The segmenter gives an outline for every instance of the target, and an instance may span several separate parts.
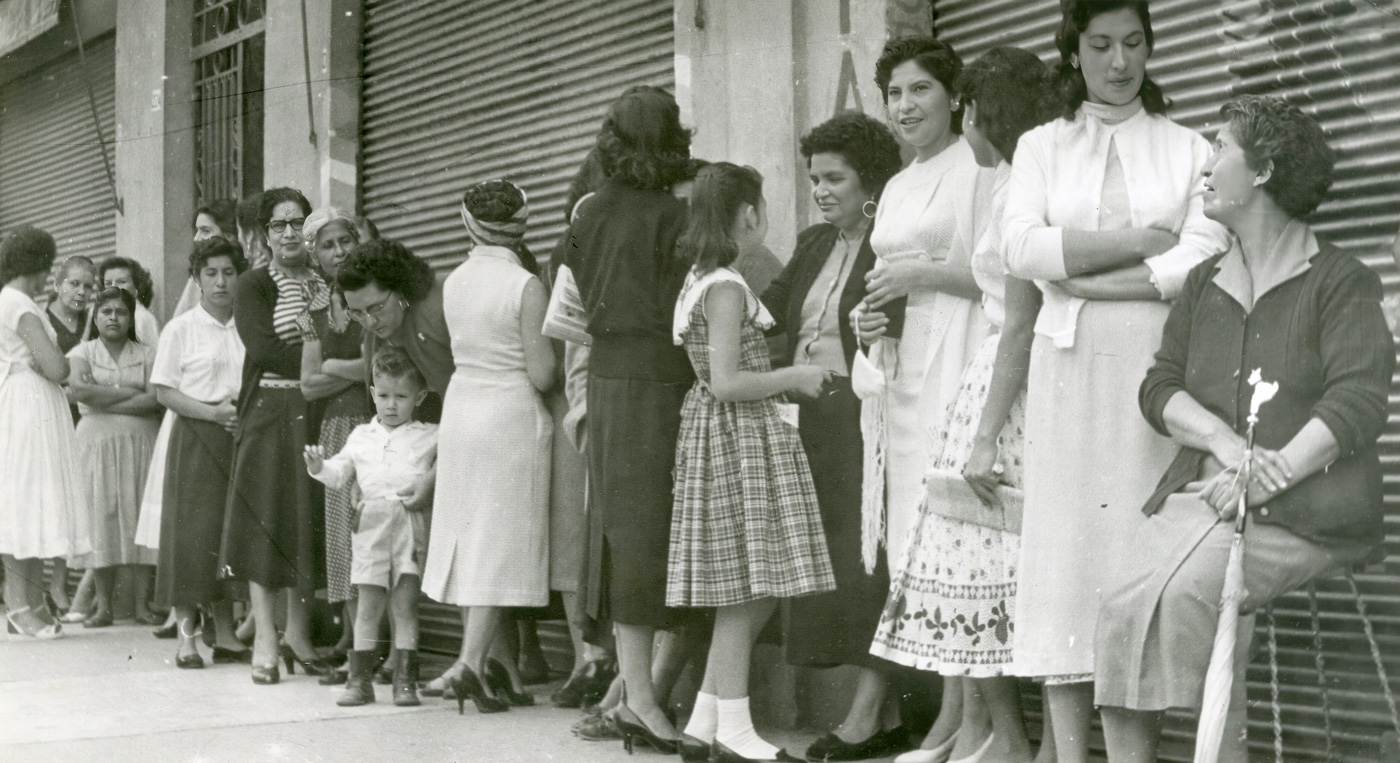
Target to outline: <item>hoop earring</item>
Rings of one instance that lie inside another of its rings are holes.
[[[862,206],[861,210],[864,216],[870,219],[874,219],[878,206],[876,201],[872,200],[867,200]]]

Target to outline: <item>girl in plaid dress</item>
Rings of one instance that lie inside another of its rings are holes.
[[[674,339],[686,348],[698,380],[685,399],[678,442],[666,601],[669,607],[717,607],[712,644],[703,683],[681,743],[686,759],[703,759],[712,745],[716,761],[796,760],[756,735],[748,708],[749,655],[754,640],[774,610],[777,599],[834,590],[834,582],[810,471],[795,425],[780,410],[784,393],[816,397],[828,373],[815,365],[772,370],[763,333],[774,321],[731,266],[742,244],[761,243],[767,228],[761,176],[754,169],[718,162],[700,171],[692,194],[690,223],[677,247],[694,265],[676,306]]]

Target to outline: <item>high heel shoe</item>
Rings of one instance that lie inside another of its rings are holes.
[[[793,756],[780,748],[772,759],[753,759],[743,756],[716,740],[713,745],[711,760],[715,763],[749,763],[753,761],[780,761],[786,763],[801,763],[802,759]]]
[[[451,679],[456,673],[460,667],[465,667],[463,662],[455,662],[435,680],[421,684],[419,688],[419,695],[429,697],[444,697],[446,691],[451,689]]]
[[[498,660],[493,658],[488,660],[484,676],[487,687],[497,696],[506,699],[512,706],[523,707],[535,705],[535,697],[527,692],[515,692],[512,685],[507,668]]]
[[[178,634],[178,623],[172,622],[167,625],[165,625],[152,631],[152,635],[158,639],[175,639]]]
[[[197,651],[189,655],[182,656],[177,653],[175,663],[177,668],[182,669],[202,669],[206,666],[201,655]]]
[[[278,667],[275,663],[270,665],[254,665],[251,672],[253,684],[261,685],[274,685],[280,682],[280,672]]]
[[[993,742],[993,738],[990,734],[980,748],[970,756],[953,760],[950,759],[949,763],[979,763],[987,754]]]
[[[472,669],[464,665],[461,673],[448,679],[448,685],[452,690],[458,706],[459,715],[464,713],[465,700],[470,697],[478,712],[483,714],[504,712],[509,710],[510,705],[507,701],[487,694],[480,679]]]
[[[712,745],[703,742],[687,734],[682,734],[679,740],[679,751],[681,759],[689,763],[703,763],[710,760]]]
[[[279,647],[279,653],[285,665],[289,675],[295,675],[295,666],[300,665],[305,675],[310,676],[323,676],[333,670],[322,658],[316,657],[309,660],[305,660],[298,656],[290,644],[283,642]]]
[[[634,753],[634,739],[644,742],[662,755],[676,755],[679,749],[679,740],[663,738],[656,734],[626,705],[625,688],[614,716],[614,721],[619,732],[622,736],[624,748],[629,755]]]
[[[33,630],[26,629],[15,620],[15,616],[31,611],[31,607],[26,607],[6,613],[7,629],[7,634],[12,641],[18,638],[31,638],[39,640],[51,640],[62,638],[64,634],[60,623],[45,624],[38,628]]]
[[[947,763],[958,738],[958,734],[956,730],[951,736],[934,748],[930,749],[917,749],[901,754],[894,759],[894,763]]]
[[[212,660],[213,664],[251,664],[252,660],[252,652],[251,648],[246,648],[237,650],[224,648],[215,646],[212,653]]]

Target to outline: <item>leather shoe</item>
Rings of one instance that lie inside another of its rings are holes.
[[[804,755],[808,761],[855,761],[886,757],[909,749],[908,735],[906,730],[902,726],[878,732],[865,740],[853,743],[843,741],[833,733],[825,735],[812,743]]]

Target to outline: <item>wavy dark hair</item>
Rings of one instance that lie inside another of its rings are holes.
[[[862,112],[843,112],[812,129],[800,139],[800,150],[810,169],[812,157],[820,153],[836,154],[857,173],[862,189],[877,201],[886,184],[902,167],[902,159],[898,142],[887,126]]]
[[[462,195],[462,205],[478,220],[484,222],[507,222],[526,204],[526,199],[521,189],[506,180],[492,180],[475,184],[467,189]],[[522,240],[510,248],[514,251],[521,266],[533,275],[540,276],[539,263]]]
[[[1088,96],[1087,87],[1082,72],[1071,64],[1072,56],[1078,56],[1081,36],[1095,17],[1126,8],[1134,12],[1140,20],[1150,56],[1155,46],[1155,39],[1147,0],[1065,0],[1063,16],[1054,40],[1061,58],[1058,70],[1062,115],[1067,121],[1073,121],[1080,107]],[[1170,105],[1162,90],[1145,72],[1139,93],[1146,111],[1153,114],[1165,114]]]
[[[951,45],[943,41],[926,37],[906,37],[890,41],[884,47],[875,67],[875,79],[885,103],[888,104],[888,89],[894,68],[911,60],[942,85],[950,99],[957,95],[956,84],[964,63]],[[954,134],[961,134],[962,110],[960,106],[950,114],[950,128]]]
[[[1321,204],[1332,185],[1336,156],[1319,124],[1310,116],[1281,98],[1261,95],[1242,95],[1225,104],[1220,112],[1244,153],[1248,166],[1255,171],[1263,170],[1269,163],[1273,164],[1271,176],[1261,187],[1285,213],[1298,217],[1311,213]]]
[[[626,187],[642,190],[667,190],[682,177],[685,164],[690,156],[691,132],[681,125],[678,105],[671,94],[657,87],[640,85],[628,89],[609,109],[597,138],[595,146],[604,176]]]
[[[380,238],[365,242],[358,246],[341,265],[335,279],[343,292],[356,291],[373,284],[382,290],[397,292],[411,305],[424,299],[435,285],[435,276],[429,264],[415,255],[401,243],[390,239]]]
[[[708,272],[731,264],[738,258],[739,250],[732,231],[736,216],[745,203],[756,208],[763,202],[762,187],[763,179],[760,173],[751,167],[737,165],[727,162],[715,162],[701,169],[696,178],[690,201],[690,212],[687,226],[676,244],[677,255],[690,262],[701,272]]]
[[[101,289],[92,301],[93,311],[93,326],[95,330],[96,314],[102,305],[115,299],[120,301],[127,309],[129,313],[129,319],[127,336],[130,341],[140,344],[135,327],[136,301],[131,294],[123,289],[114,287]]]
[[[153,282],[151,274],[141,264],[130,258],[118,256],[113,256],[104,260],[99,264],[98,277],[99,283],[105,283],[105,276],[109,271],[117,269],[125,269],[130,273],[136,293],[136,297],[143,306],[149,307],[153,298]]]
[[[249,266],[241,246],[223,237],[214,237],[195,244],[188,259],[190,276],[198,280],[198,275],[207,265],[209,260],[222,256],[228,257],[238,273],[246,272]]]
[[[1022,49],[1011,47],[997,47],[989,50],[965,67],[959,79],[959,88],[965,103],[975,103],[976,125],[1007,162],[1012,162],[1018,141],[1026,131],[1052,120],[1055,106],[1045,97],[1051,83],[1051,70],[1035,55]]]
[[[191,227],[197,226],[199,215],[206,215],[212,218],[225,237],[237,235],[238,215],[238,203],[230,199],[219,199],[197,209],[191,219]]]
[[[258,198],[258,226],[264,230],[271,221],[275,209],[278,204],[289,201],[297,203],[301,209],[304,217],[310,215],[312,211],[311,204],[299,190],[288,187],[280,187],[267,190],[261,193]]]
[[[52,267],[56,257],[56,243],[49,233],[37,227],[28,225],[20,225],[10,230],[0,243],[0,286],[17,278],[47,271]]]

